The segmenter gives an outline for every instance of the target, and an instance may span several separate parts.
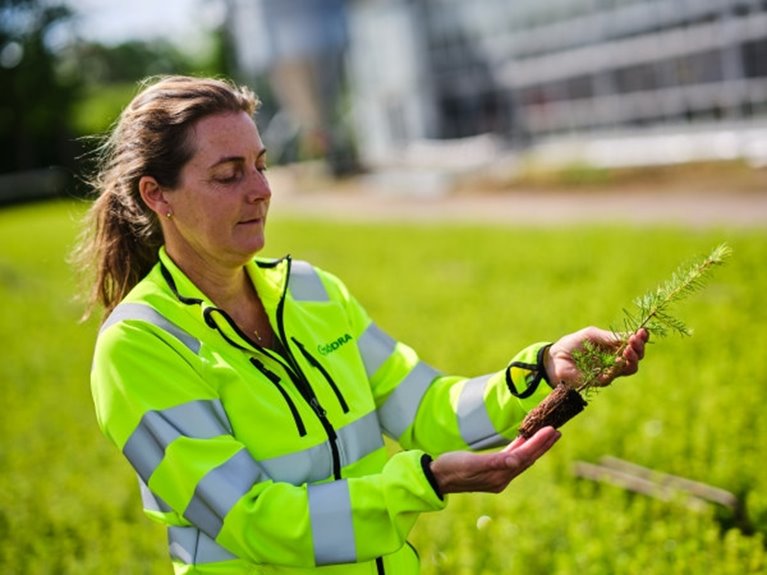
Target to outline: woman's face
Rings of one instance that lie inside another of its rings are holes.
[[[271,195],[271,191],[265,175],[266,165],[266,152],[254,121],[244,112],[212,115],[202,119],[192,128],[191,139],[194,152],[191,158],[181,170],[178,187],[165,195],[172,217],[164,220],[165,243],[169,254],[182,266],[215,266],[227,268],[240,267],[265,245],[265,223]]]

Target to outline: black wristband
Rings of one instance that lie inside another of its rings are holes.
[[[537,357],[537,369],[542,379],[546,382],[549,387],[553,389],[555,387],[552,383],[546,370],[544,361],[546,352],[553,344],[547,344],[541,348],[538,352]]]
[[[444,497],[439,488],[436,478],[431,470],[430,465],[433,459],[430,455],[424,453],[421,458],[420,462],[425,476],[436,494],[441,500],[444,500]]]

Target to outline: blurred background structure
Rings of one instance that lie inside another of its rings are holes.
[[[274,93],[278,107],[269,120],[263,137],[268,142],[271,158],[280,161],[293,161],[303,158],[325,158],[335,175],[342,175],[356,169],[356,161],[348,117],[344,110],[345,84],[345,57],[349,48],[345,5],[344,0],[227,0],[228,29],[232,36],[240,79],[254,83],[258,77],[266,76],[269,90]]]
[[[579,165],[606,168],[739,160],[755,167],[767,167],[767,2],[759,0],[479,0],[181,0],[145,4],[153,26],[138,26],[136,33],[160,29],[153,37],[116,37],[121,13],[140,14],[142,3],[81,0],[1,0],[0,11],[0,173],[47,169],[56,165],[71,171],[83,149],[82,135],[103,132],[136,90],[136,81],[152,73],[224,74],[252,86],[265,102],[258,118],[273,163],[322,160],[332,176],[368,172],[425,171],[431,175],[512,163],[531,157],[549,166]],[[180,10],[199,25],[198,34],[172,32]],[[111,20],[94,18],[111,5]],[[0,176],[0,201],[9,184]]]
[[[273,45],[282,45],[290,35],[297,40],[325,37],[325,46],[345,53],[346,79],[324,60],[306,58],[303,73],[305,83],[339,82],[336,92],[326,86],[321,92],[341,99],[347,89],[359,154],[365,165],[385,165],[401,158],[403,151],[425,141],[468,139],[486,155],[489,149],[527,146],[582,137],[608,139],[611,153],[624,152],[613,163],[634,164],[747,157],[755,162],[767,163],[767,3],[761,0],[537,0],[478,0],[470,3],[457,0],[319,0],[309,1],[233,0],[229,3],[236,50],[246,76],[267,67],[285,68],[295,52],[265,49],[254,37],[271,38]],[[661,153],[651,140],[644,154],[626,138],[653,135],[657,138],[674,134],[662,140]],[[318,112],[328,106],[324,97],[314,97]],[[340,32],[343,13],[349,38]]]

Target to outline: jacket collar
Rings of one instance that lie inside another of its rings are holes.
[[[238,328],[226,312],[215,306],[208,296],[195,285],[172,260],[163,246],[159,254],[159,271],[169,289],[178,301],[193,315],[199,315],[200,320],[207,326],[216,330],[228,343],[237,348],[252,351],[259,346]],[[245,269],[254,284],[274,330],[278,324],[278,317],[287,287],[287,282],[290,266],[290,256],[276,260],[270,260],[256,257],[245,265]]]
[[[253,283],[264,305],[268,312],[275,310],[285,291],[288,275],[290,255],[279,259],[255,258],[245,265],[245,270]],[[159,251],[159,264],[162,274],[171,290],[180,302],[190,305],[196,304],[205,307],[216,306],[210,299],[197,285],[192,282],[167,253],[163,245]]]

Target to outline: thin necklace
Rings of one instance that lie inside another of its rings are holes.
[[[253,333],[255,336],[257,341],[261,347],[271,347],[273,343],[273,335],[268,343],[261,335],[258,329],[253,329]],[[267,333],[271,333],[270,329]]]

